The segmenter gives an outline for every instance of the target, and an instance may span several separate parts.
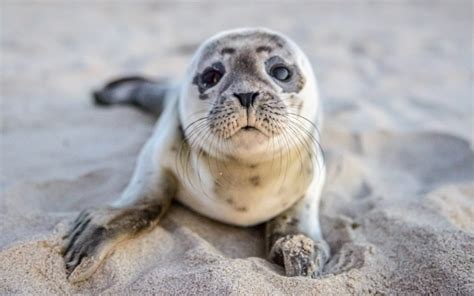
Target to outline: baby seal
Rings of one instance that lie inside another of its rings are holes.
[[[108,207],[84,210],[76,219],[66,236],[63,251],[68,277],[71,283],[89,278],[118,243],[154,227],[169,207],[173,197],[200,214],[225,223],[240,226],[249,226],[266,222],[266,245],[269,259],[284,267],[287,276],[318,277],[329,256],[329,249],[322,237],[318,215],[320,195],[325,179],[325,170],[318,129],[321,118],[321,107],[315,78],[308,59],[298,46],[284,35],[265,29],[239,29],[220,33],[203,43],[195,53],[184,80],[179,86],[140,77],[123,78],[110,83],[94,94],[96,102],[102,104],[134,104],[159,115],[153,134],[142,149],[131,181],[120,197]]]

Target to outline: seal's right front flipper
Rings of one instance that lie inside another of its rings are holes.
[[[116,245],[125,240],[133,237],[147,229],[151,229],[165,212],[169,204],[169,200],[157,200],[159,201],[145,203],[123,208],[110,208],[90,209],[82,212],[76,220],[67,235],[65,243],[62,252],[65,262],[66,273],[69,281],[73,283],[85,280],[93,274],[108,255],[112,252]]]
[[[84,211],[79,215],[66,235],[64,243],[63,254],[67,276],[70,282],[78,282],[89,278],[97,269],[104,260],[120,242],[133,237],[156,226],[160,219],[169,207],[178,189],[177,180],[171,172],[154,162],[157,152],[153,141],[149,140],[142,150],[132,179],[120,198],[109,206]]]
[[[113,80],[108,83],[102,88],[94,91],[92,95],[95,103],[99,105],[128,104],[137,106],[146,111],[159,115],[164,108],[165,98],[173,88],[172,85],[164,81],[158,81],[140,76],[129,76]]]

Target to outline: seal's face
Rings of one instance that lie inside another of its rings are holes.
[[[188,142],[214,156],[246,159],[273,155],[277,152],[302,144],[304,131],[308,124],[300,119],[314,118],[317,97],[313,75],[305,57],[293,43],[281,35],[265,30],[239,30],[225,33],[212,38],[202,45],[195,57],[187,86],[182,94],[180,104],[180,115]],[[312,108],[312,111],[303,112],[303,108]]]

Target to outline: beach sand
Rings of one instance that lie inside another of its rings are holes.
[[[237,2],[181,4],[143,4],[92,2],[34,4],[1,1],[1,153],[0,244],[0,294],[117,294],[310,295],[399,294],[472,295],[474,288],[474,183],[472,57],[472,3],[468,1],[407,2],[332,3],[274,4]],[[69,284],[59,250],[62,236],[81,209],[105,204],[117,198],[129,179],[139,150],[151,132],[155,118],[129,107],[98,108],[91,103],[90,91],[116,75],[140,73],[177,79],[181,78],[193,52],[200,42],[218,31],[241,26],[263,26],[286,33],[299,44],[308,55],[314,67],[324,104],[324,127],[322,133],[328,176],[321,204],[322,228],[333,255],[320,279],[284,277],[282,268],[265,260],[263,227],[238,228],[211,221],[176,203],[155,230],[120,245],[88,282]]]

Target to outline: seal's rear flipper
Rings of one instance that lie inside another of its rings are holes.
[[[173,88],[171,85],[163,81],[158,81],[140,76],[129,76],[113,80],[108,83],[101,89],[93,91],[92,95],[95,103],[98,105],[129,104],[137,106],[146,111],[159,115],[163,109],[165,97]]]

